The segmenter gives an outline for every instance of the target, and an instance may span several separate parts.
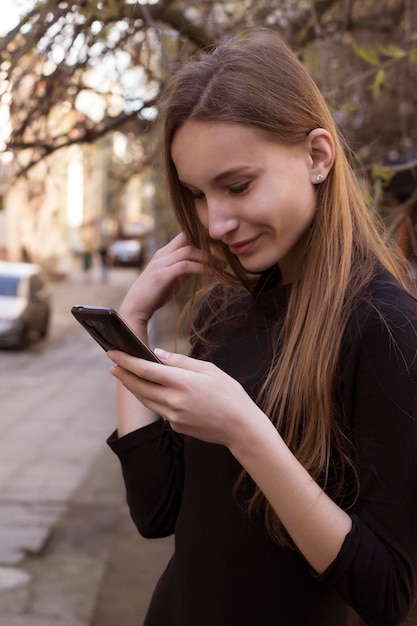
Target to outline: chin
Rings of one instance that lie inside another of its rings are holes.
[[[260,274],[264,272],[274,266],[278,264],[278,260],[274,259],[266,259],[262,261],[260,260],[255,261],[255,259],[251,262],[248,258],[247,260],[243,259],[238,259],[241,265],[245,271],[251,274]]]

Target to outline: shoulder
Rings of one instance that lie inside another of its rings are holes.
[[[354,304],[353,311],[349,321],[342,349],[342,361],[346,359],[347,354],[362,352],[375,364],[379,359],[381,364],[386,366],[388,362],[392,363],[395,356],[401,356],[400,361],[407,363],[407,370],[411,367],[417,371],[417,299],[409,292],[386,270],[381,268],[377,270],[374,277],[365,288]]]
[[[393,328],[397,327],[401,327],[405,324],[416,325],[417,315],[417,299],[398,282],[396,278],[383,268],[379,268],[372,279],[365,288],[359,297],[354,307],[353,318],[358,328],[364,328],[382,324],[387,325]]]

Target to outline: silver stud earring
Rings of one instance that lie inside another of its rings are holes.
[[[316,175],[316,180],[317,182],[321,182],[323,180],[324,176],[320,173]]]

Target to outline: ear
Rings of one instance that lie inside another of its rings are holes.
[[[307,135],[307,144],[311,161],[310,167],[313,184],[321,184],[326,178],[333,165],[335,157],[335,151],[333,139],[329,132],[321,128],[316,128]]]

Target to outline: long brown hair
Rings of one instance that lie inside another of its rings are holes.
[[[331,494],[336,498],[342,496],[344,477],[352,464],[340,424],[335,417],[334,384],[342,338],[356,298],[374,273],[376,264],[380,263],[404,283],[403,273],[393,253],[381,236],[366,207],[361,189],[350,164],[349,152],[340,136],[327,106],[317,86],[289,47],[274,34],[264,30],[258,30],[218,47],[203,60],[187,64],[174,73],[166,86],[161,105],[165,142],[166,173],[173,206],[180,224],[191,242],[208,254],[211,248],[227,260],[231,270],[227,281],[248,285],[248,277],[236,259],[222,243],[212,241],[197,217],[192,199],[179,182],[171,157],[171,145],[176,130],[189,119],[244,124],[261,130],[278,143],[292,145],[302,141],[314,128],[324,128],[332,135],[335,146],[335,162],[325,181],[317,187],[317,207],[306,245],[299,280],[292,287],[278,354],[274,358],[259,399],[262,408],[271,418],[289,447],[309,473],[325,487],[332,462],[338,467],[340,492]],[[260,491],[255,487],[249,503],[249,511],[260,507],[264,510],[267,527],[272,536],[284,542],[285,534],[278,519]]]

